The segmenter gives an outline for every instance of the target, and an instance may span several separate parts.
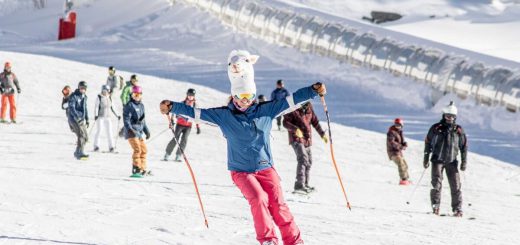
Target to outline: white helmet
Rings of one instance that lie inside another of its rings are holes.
[[[450,101],[450,104],[442,109],[443,114],[451,114],[456,116],[458,111],[456,106],[455,105],[453,101]]]

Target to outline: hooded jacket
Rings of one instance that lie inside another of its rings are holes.
[[[5,72],[0,73],[0,87],[2,87],[3,94],[7,95],[11,95],[15,93],[15,91],[20,89],[18,80],[16,76],[13,72],[9,72],[3,71]]]
[[[89,120],[87,106],[87,98],[86,94],[81,94],[81,92],[77,89],[76,89],[69,98],[68,104],[68,112],[69,120],[78,123],[84,120],[88,122]]]
[[[466,162],[468,144],[467,146],[467,138],[462,127],[455,123],[451,124],[447,123],[445,119],[443,119],[439,122],[431,126],[425,140],[425,148],[424,152],[426,156],[431,155],[430,162],[437,163],[451,163],[456,161],[460,149],[461,154],[461,161]]]
[[[138,137],[138,138],[142,138],[149,133],[145,120],[145,109],[143,104],[139,101],[135,101],[132,97],[129,102],[124,106],[123,118],[125,131],[125,137],[126,139]]]
[[[306,108],[308,109],[300,108],[292,112],[285,115],[284,116],[283,126],[288,129],[289,143],[290,144],[297,142],[304,144],[305,147],[308,147],[312,145],[312,137],[311,124],[322,138],[325,133],[321,127],[318,119],[316,115],[313,110],[312,103]],[[303,136],[302,138],[297,137],[296,134],[297,129],[301,129]]]
[[[287,110],[296,108],[296,104],[302,104],[318,95],[311,87],[307,87],[298,90],[292,95],[282,100],[263,102],[259,104],[253,104],[243,112],[237,109],[231,101],[227,106],[223,107],[204,109],[194,108],[183,103],[174,102],[170,113],[184,115],[197,120],[202,120],[219,126],[227,141],[228,170],[242,172],[255,172],[272,167],[274,163],[273,160],[270,145],[270,135],[273,119]]]
[[[393,124],[389,129],[387,133],[387,153],[390,160],[394,156],[402,156],[402,150],[405,148],[406,144],[402,130],[396,128]]]

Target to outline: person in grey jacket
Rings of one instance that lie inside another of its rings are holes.
[[[116,113],[113,107],[112,100],[109,93],[110,89],[109,85],[103,85],[101,93],[97,97],[94,113],[95,117],[95,121],[97,121],[96,128],[96,132],[94,140],[94,151],[99,151],[99,144],[100,134],[103,127],[106,132],[108,140],[109,152],[114,152],[114,139],[112,131],[112,124],[110,114],[112,113],[119,121],[121,117]]]
[[[77,146],[74,155],[78,160],[83,160],[88,159],[88,155],[84,153],[84,147],[88,139],[88,134],[87,129],[89,126],[89,120],[87,106],[87,95],[86,97],[87,84],[84,80],[78,83],[78,87],[73,94],[69,97],[68,116],[69,123],[72,127],[73,131],[77,137]]]
[[[460,178],[458,167],[459,163],[457,159],[459,150],[461,154],[461,159],[460,170],[465,172],[467,164],[467,138],[462,127],[456,123],[457,109],[452,101],[448,106],[443,109],[443,117],[440,122],[431,126],[425,140],[424,159],[423,166],[427,169],[432,162],[432,188],[430,194],[431,202],[433,213],[439,215],[441,196],[443,173],[445,169],[451,192],[451,206],[455,217],[462,217],[462,196]]]
[[[1,110],[0,123],[7,123],[6,117],[7,107],[8,102],[10,109],[9,111],[10,115],[11,123],[16,123],[16,112],[17,112],[15,96],[15,92],[20,93],[21,91],[18,80],[15,74],[11,70],[12,67],[10,62],[6,62],[4,66],[4,71],[0,75],[0,80],[1,102]]]
[[[109,86],[109,93],[111,97],[113,93],[116,88],[119,87],[119,90],[122,90],[124,85],[123,79],[124,78],[120,76],[115,74],[116,73],[116,69],[112,66],[111,65],[108,69],[109,76],[107,78],[106,85]]]

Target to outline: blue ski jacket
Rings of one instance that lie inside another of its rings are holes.
[[[231,101],[227,106],[222,107],[205,109],[194,108],[185,104],[171,101],[173,105],[170,113],[183,115],[190,117],[196,120],[203,120],[218,125],[227,141],[228,170],[242,172],[255,172],[272,167],[274,163],[273,162],[270,144],[270,134],[272,126],[272,119],[286,112],[296,109],[301,104],[317,96],[317,93],[310,87],[306,87],[298,90],[291,96],[289,96],[282,100],[264,102],[257,104],[256,103],[243,112],[237,109]]]
[[[81,94],[79,90],[77,88],[74,93],[69,97],[68,106],[68,113],[69,119],[70,121],[78,123],[84,120],[88,122],[89,120],[87,106],[87,97],[85,94]]]
[[[146,124],[145,119],[145,110],[144,105],[140,102],[133,100],[135,99],[131,99],[124,107],[123,115],[123,119],[125,131],[125,137],[126,139],[138,137],[136,138],[143,138],[145,134],[150,134]]]
[[[283,100],[285,98],[290,95],[290,93],[286,88],[282,87],[283,88],[276,88],[276,89],[272,91],[271,96],[271,100]]]

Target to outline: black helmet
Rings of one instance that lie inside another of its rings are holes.
[[[278,79],[280,80],[277,80],[276,84],[279,85],[283,85],[284,81],[282,79]]]
[[[195,96],[196,92],[195,89],[191,88],[189,89],[188,89],[186,94],[188,95]]]
[[[138,80],[137,77],[137,76],[138,75],[134,74],[132,75],[131,75],[130,79],[132,80],[133,79]]]
[[[108,69],[110,70],[108,71],[115,71],[115,70],[114,66],[110,66]]]
[[[266,99],[264,95],[262,94],[261,93],[258,97],[258,101],[261,102],[262,102],[266,101]]]
[[[80,81],[78,84],[78,89],[82,87],[86,89],[87,87],[87,83],[84,81]]]

